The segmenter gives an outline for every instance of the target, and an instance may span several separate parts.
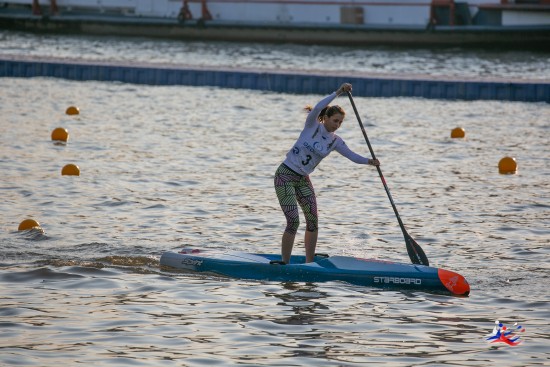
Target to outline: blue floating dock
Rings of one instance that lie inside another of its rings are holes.
[[[161,85],[210,86],[226,88],[262,90],[277,92],[304,94],[324,94],[342,82],[353,83],[354,95],[366,97],[416,97],[432,99],[467,100],[489,100],[535,102],[543,102],[550,103],[550,81],[464,80],[435,78],[429,77],[402,78],[387,76],[358,75],[352,72],[348,74],[339,73],[332,75],[305,72],[253,70],[235,70],[231,69],[187,67],[142,64],[133,66],[113,63],[70,62],[63,60],[20,59],[0,58],[0,77],[51,77],[82,81],[90,80],[103,81],[115,81],[134,84]]]

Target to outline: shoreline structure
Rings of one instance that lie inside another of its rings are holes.
[[[550,51],[550,0],[398,0],[394,1],[378,0],[156,0],[118,0],[108,1],[86,0],[0,0],[0,29],[4,29],[45,33],[151,37],[187,40],[314,44],[344,44],[348,46],[382,45],[395,46],[513,48]]]

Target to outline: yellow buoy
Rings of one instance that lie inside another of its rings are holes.
[[[66,164],[62,169],[62,175],[72,175],[79,176],[80,174],[80,170],[78,166],[74,164]]]
[[[55,141],[60,141],[67,142],[69,138],[69,134],[67,129],[59,127],[55,129],[54,129],[51,134],[51,139]]]
[[[515,159],[516,158],[508,157],[503,157],[499,162],[499,166],[498,164],[499,169],[499,173],[504,174],[515,174],[517,171],[517,163]]]
[[[78,115],[79,113],[79,108],[75,106],[69,106],[66,110],[66,114],[69,115]]]
[[[457,127],[451,131],[451,138],[464,138],[465,136],[465,130],[461,127]]]
[[[19,231],[32,229],[35,228],[40,228],[40,224],[36,221],[32,219],[26,219],[20,223],[18,229]]]

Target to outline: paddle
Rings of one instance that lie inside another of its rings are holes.
[[[404,236],[407,251],[412,263],[429,266],[429,262],[427,257],[421,247],[416,242],[407,232],[397,210],[386,182],[380,167],[376,166],[380,177],[397,219]],[[348,90],[347,93],[359,124],[370,152],[373,159],[376,159],[374,152],[368,138],[367,134],[360,117],[351,94]]]

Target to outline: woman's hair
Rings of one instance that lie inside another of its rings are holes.
[[[345,116],[345,112],[341,107],[337,105],[332,105],[334,106],[328,106],[323,109],[320,113],[318,117],[318,121],[322,122],[325,115],[328,117],[330,117],[335,114],[337,113],[342,115]],[[307,113],[311,112],[313,108],[311,105],[307,105],[304,109]]]

